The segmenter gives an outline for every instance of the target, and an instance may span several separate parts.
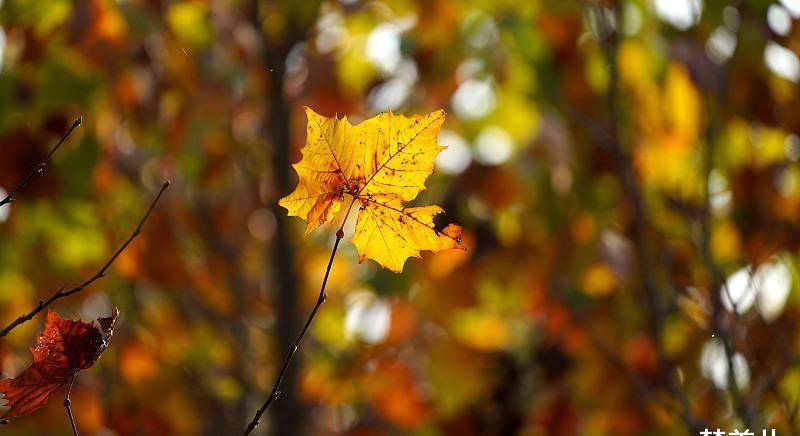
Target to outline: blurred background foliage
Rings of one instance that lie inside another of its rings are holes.
[[[121,316],[112,344],[95,367],[80,374],[72,393],[74,411],[83,434],[238,434],[267,394],[301,319],[314,304],[336,227],[328,226],[303,239],[303,221],[287,218],[276,202],[297,183],[291,167],[306,136],[303,105],[358,121],[389,108],[409,115],[444,108],[450,113],[439,140],[446,145],[419,203],[443,205],[450,220],[464,224],[467,250],[409,260],[402,275],[391,274],[370,261],[359,265],[353,246],[346,243],[334,265],[325,303],[261,434],[570,435],[696,434],[697,428],[777,428],[780,435],[798,432],[800,284],[800,124],[798,0],[614,0],[330,0],[318,1],[0,0],[0,187],[11,190],[79,114],[84,121],[47,171],[0,212],[0,319],[7,323],[62,285],[90,276],[126,236],[165,177],[174,183],[138,241],[125,252],[106,279],[53,307],[63,316],[91,319],[120,306]],[[29,363],[28,347],[44,322],[40,316],[0,341],[0,372],[13,377]],[[0,430],[15,435],[66,434],[69,425],[58,400]]]

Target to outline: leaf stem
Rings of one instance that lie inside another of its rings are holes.
[[[71,406],[70,394],[74,383],[75,378],[77,374],[74,374],[71,378],[63,404],[66,410],[72,429],[74,436],[79,436],[77,426],[74,417],[72,413]]]
[[[0,201],[0,207],[13,202],[17,193],[27,186],[30,181],[37,175],[42,173],[53,156],[70,135],[74,129],[78,127],[82,122],[82,118],[78,117],[72,124],[71,126],[54,147],[53,147],[44,160],[39,163],[7,196]]]
[[[12,330],[18,326],[31,319],[49,305],[59,299],[77,293],[81,291],[99,279],[105,277],[107,271],[124,250],[132,243],[141,232],[144,224],[149,217],[165,190],[170,186],[170,182],[166,180],[135,229],[128,238],[117,250],[100,270],[96,272],[93,276],[78,286],[67,290],[65,285],[46,299],[39,300],[37,306],[27,313],[20,316],[0,331],[0,337],[4,337]]]
[[[325,290],[335,256],[340,242],[344,236],[344,226],[357,197],[353,196],[353,199],[348,208],[341,225],[336,233],[336,239],[326,269],[317,301],[309,314],[304,326],[294,343],[291,345],[287,355],[283,363],[270,395],[258,410],[244,431],[243,436],[248,436],[259,425],[261,417],[281,393],[280,388],[283,380],[291,363],[293,357],[298,350],[303,339],[310,327],[318,311],[327,298]]]

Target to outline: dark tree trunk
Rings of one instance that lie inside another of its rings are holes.
[[[275,204],[273,208],[277,222],[277,227],[271,255],[271,261],[277,287],[275,291],[276,337],[277,341],[276,362],[288,351],[301,327],[297,298],[297,277],[295,269],[295,252],[290,240],[287,215]],[[285,50],[270,56],[273,52],[268,49],[267,54],[272,76],[269,99],[270,103],[267,125],[273,148],[273,174],[276,192],[282,196],[291,192],[291,164],[290,157],[291,143],[290,134],[291,110],[284,97],[283,84]],[[301,433],[299,426],[304,420],[307,411],[298,400],[296,395],[297,369],[300,365],[302,355],[297,355],[286,376],[283,392],[273,406],[269,417],[271,433],[275,435],[293,435]]]
[[[262,53],[264,65],[269,69],[269,83],[266,91],[267,113],[264,129],[272,148],[272,167],[274,190],[279,198],[291,192],[294,184],[291,162],[291,103],[284,94],[285,59],[290,49],[297,43],[303,41],[316,16],[318,2],[311,1],[294,4],[279,1],[269,2],[252,1],[255,26],[262,36]],[[275,330],[276,339],[275,358],[276,366],[280,363],[292,345],[302,326],[301,314],[298,305],[298,281],[295,266],[295,253],[291,240],[288,217],[283,209],[278,206],[277,197],[272,207],[277,223],[276,231],[269,255],[270,268],[273,272],[275,304],[274,311],[276,317]],[[274,435],[295,435],[304,434],[309,409],[299,401],[297,394],[297,372],[302,365],[302,354],[298,353],[287,373],[280,396],[269,411],[270,433]],[[286,8],[298,9],[299,14],[287,14],[287,27],[279,39],[271,40],[265,33],[260,22],[266,7],[286,13]]]

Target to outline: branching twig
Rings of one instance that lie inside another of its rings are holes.
[[[0,331],[0,337],[4,337],[12,330],[23,323],[29,320],[45,308],[58,299],[80,292],[95,281],[104,277],[108,269],[120,255],[133,241],[141,232],[143,226],[158,202],[164,192],[169,187],[170,182],[166,181],[161,188],[135,229],[129,237],[119,248],[99,271],[86,281],[79,285],[70,289],[63,287],[46,299],[40,300],[36,307],[29,312],[20,316]]]
[[[714,167],[714,158],[716,146],[716,113],[711,95],[705,95],[705,105],[708,118],[705,134],[706,143],[703,152],[702,185],[703,191],[702,206],[700,211],[699,230],[700,257],[710,277],[712,310],[711,328],[714,333],[718,335],[724,350],[727,370],[727,387],[732,399],[734,408],[744,424],[749,428],[752,424],[752,415],[755,410],[749,408],[739,387],[736,377],[736,368],[734,363],[735,349],[730,327],[725,325],[720,318],[725,315],[722,298],[723,292],[732,306],[731,311],[734,317],[738,320],[739,316],[738,302],[732,296],[722,273],[714,262],[710,247],[711,225],[711,196],[709,184],[710,177]],[[724,86],[728,81],[727,73],[720,79]],[[722,94],[720,104],[724,104],[726,95]]]
[[[618,102],[619,82],[617,55],[620,39],[618,29],[623,27],[621,6],[619,0],[611,0],[611,10],[616,20],[616,27],[611,25],[601,9],[602,23],[602,45],[610,77],[608,90],[605,103],[610,116],[610,148],[617,165],[617,177],[632,208],[633,222],[633,246],[639,262],[639,271],[642,281],[644,303],[648,318],[650,335],[657,349],[658,361],[663,385],[667,388],[669,393],[677,400],[681,408],[680,415],[691,429],[699,427],[698,420],[692,416],[689,400],[684,392],[680,390],[676,383],[674,365],[666,358],[662,343],[663,326],[665,312],[658,295],[658,287],[654,280],[656,276],[652,256],[648,247],[647,239],[648,231],[653,229],[646,215],[644,198],[637,184],[634,170],[630,158],[623,149],[620,131],[620,122]]]
[[[45,159],[36,166],[9,194],[0,201],[0,207],[13,202],[16,194],[26,186],[37,175],[43,172],[52,157],[70,135],[74,129],[78,127],[81,123],[82,118],[78,117],[67,131],[48,154]]]
[[[74,436],[79,436],[79,435],[74,417],[72,413],[70,395],[71,391],[75,378],[77,374],[74,374],[71,378],[63,404],[66,410],[72,429]]]
[[[295,341],[291,346],[281,368],[274,385],[271,394],[258,410],[242,435],[247,436],[259,425],[261,417],[280,394],[280,388],[294,355],[297,351],[302,340],[309,329],[319,309],[328,297],[325,291],[328,279],[339,244],[344,235],[343,229],[355,201],[355,196],[346,213],[342,223],[336,234],[336,238],[326,270],[317,301],[310,313],[303,328]]]
[[[619,111],[617,101],[619,90],[619,83],[617,63],[617,53],[619,42],[619,35],[615,29],[604,20],[604,42],[603,46],[610,77],[608,91],[606,95],[606,105],[610,119],[611,150],[617,165],[617,176],[633,211],[633,243],[640,265],[645,301],[649,314],[650,328],[655,339],[659,340],[662,318],[656,294],[656,287],[653,282],[654,272],[652,266],[651,257],[646,245],[646,236],[649,225],[646,215],[643,196],[636,183],[635,175],[630,158],[623,149],[621,141]],[[620,25],[620,8],[617,2],[613,2],[613,12],[617,18],[617,25]]]

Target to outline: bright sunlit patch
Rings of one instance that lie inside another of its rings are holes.
[[[346,304],[345,327],[345,334],[348,339],[357,338],[366,343],[371,344],[376,344],[381,342],[387,338],[390,329],[391,313],[391,308],[388,302],[381,298],[378,298],[371,292],[363,290],[354,293],[348,296]]]
[[[306,43],[295,43],[292,47],[287,55],[285,63],[286,67],[284,90],[290,95],[297,95],[302,89],[302,87],[309,74],[308,63],[306,57]]]
[[[366,56],[376,67],[385,73],[391,72],[398,67],[402,58],[400,39],[400,30],[395,24],[389,23],[381,23],[375,27],[369,35],[366,46]]]
[[[794,18],[800,18],[800,0],[780,0],[780,2],[789,12]]]
[[[733,202],[733,195],[731,191],[726,190],[713,194],[712,195],[709,200],[711,208],[715,213],[722,214],[730,210]]]
[[[623,30],[626,35],[632,36],[638,34],[641,29],[643,20],[642,13],[638,6],[633,2],[627,2],[625,6],[624,13],[625,18],[624,21],[624,28]]]
[[[80,309],[81,318],[91,319],[95,319],[98,314],[105,314],[110,313],[115,309],[108,296],[105,292],[95,292],[88,295],[81,304]]]
[[[488,165],[499,165],[505,162],[511,157],[513,148],[513,141],[509,134],[502,129],[494,126],[489,126],[482,130],[476,139],[476,159],[483,164]]]
[[[764,57],[768,68],[775,74],[783,78],[796,83],[800,77],[800,61],[794,52],[774,42],[768,42],[764,52]]]
[[[702,0],[653,0],[653,4],[657,15],[661,20],[666,22],[680,30],[686,30],[698,23],[702,13],[703,5]]]
[[[397,109],[403,106],[411,92],[413,84],[397,78],[393,78],[380,85],[372,89],[368,97],[368,105],[373,112],[384,112],[390,109]]]
[[[479,80],[472,79],[462,82],[452,97],[452,104],[456,115],[460,118],[467,120],[473,120],[481,118],[489,114],[496,107],[496,96],[491,80]]]
[[[466,42],[471,46],[475,48],[485,48],[495,43],[498,38],[498,31],[497,26],[492,18],[485,13],[477,10],[470,10],[464,17],[462,21],[461,30],[466,38]]]
[[[471,154],[468,143],[459,135],[453,131],[442,130],[439,135],[438,144],[448,147],[437,156],[435,161],[435,165],[437,169],[447,174],[456,175],[462,173],[469,165],[471,161]]]
[[[710,59],[719,64],[728,61],[733,54],[737,44],[736,34],[724,26],[718,26],[708,39],[705,48]]]
[[[7,220],[10,213],[10,204],[5,204],[7,205],[0,206],[0,222],[4,222]],[[1,187],[0,188],[0,199],[5,198],[8,194],[6,190]]]
[[[727,280],[724,288],[720,291],[722,303],[728,311],[733,311],[735,306],[737,313],[742,314],[746,312],[752,307],[753,303],[757,303],[758,309],[765,320],[769,322],[777,318],[782,312],[791,289],[792,281],[791,273],[787,267],[779,261],[773,261],[763,264],[753,273],[751,267],[743,268],[731,275]]]
[[[704,377],[712,382],[717,388],[722,389],[727,388],[729,380],[729,370],[728,361],[724,345],[717,339],[713,339],[705,343],[702,349],[699,363],[701,371]],[[745,388],[749,385],[750,377],[749,368],[745,358],[739,353],[734,353],[731,357],[735,383],[740,389]]]
[[[315,45],[318,52],[322,54],[326,54],[345,44],[349,34],[344,26],[344,19],[341,13],[332,8],[324,8],[317,22],[317,29],[319,29],[315,41]]]
[[[710,173],[708,179],[708,188],[709,192],[713,194],[724,191],[728,188],[728,183],[724,176],[719,170],[713,169]]]
[[[792,278],[791,273],[787,266],[780,262],[766,263],[759,268],[754,278],[758,288],[758,307],[764,319],[769,322],[775,319],[782,313],[792,285]]]
[[[405,103],[410,95],[417,81],[418,73],[416,63],[410,59],[402,59],[398,67],[393,71],[393,77],[385,82],[373,88],[368,97],[368,102],[370,109],[374,112],[383,112],[388,110],[401,108]]]
[[[792,28],[792,19],[788,11],[782,5],[774,4],[768,8],[767,17],[767,21],[770,28],[773,32],[779,35],[784,36],[788,35]]]
[[[735,307],[737,313],[742,314],[749,310],[756,298],[756,290],[753,279],[751,276],[751,271],[748,266],[737,271],[727,278],[725,285],[720,291],[722,303],[728,311],[733,311]]]
[[[710,195],[709,203],[712,209],[715,213],[725,213],[731,208],[733,196],[731,191],[729,190],[727,181],[723,175],[717,170],[712,170],[709,175],[708,184],[708,191]]]

